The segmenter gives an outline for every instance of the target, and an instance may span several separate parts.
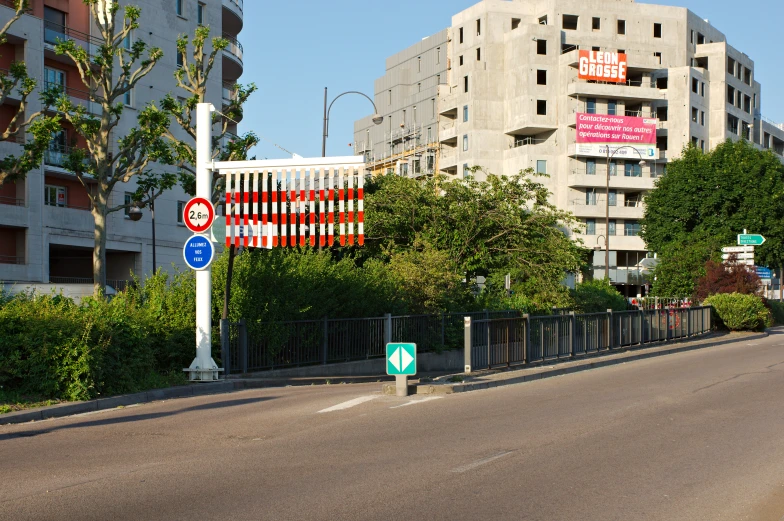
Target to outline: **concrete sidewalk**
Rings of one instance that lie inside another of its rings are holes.
[[[450,394],[516,384],[569,374],[591,369],[620,364],[665,355],[718,346],[734,342],[764,338],[768,336],[768,332],[758,333],[725,333],[710,334],[697,340],[670,342],[649,347],[633,347],[608,351],[572,359],[553,360],[533,365],[521,365],[498,369],[473,371],[469,376],[462,373],[438,377],[429,382],[409,384],[409,394]],[[395,384],[383,384],[382,391],[386,394],[395,394]]]

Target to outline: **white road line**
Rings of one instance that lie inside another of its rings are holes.
[[[318,411],[318,413],[324,413],[338,411],[347,409],[378,398],[378,396],[364,396],[362,397],[356,398],[339,404],[322,410]]]
[[[426,402],[444,398],[441,396],[432,396],[416,400],[412,400],[408,402],[401,405],[390,407],[390,409],[394,409],[408,406],[412,405]]]
[[[464,473],[468,471],[490,463],[506,456],[513,453],[513,451],[507,451],[496,455],[481,459],[469,464],[453,469],[452,470],[453,473]]]

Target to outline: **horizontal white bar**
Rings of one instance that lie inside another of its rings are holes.
[[[722,253],[752,253],[756,250],[754,246],[733,246],[731,247],[726,247],[722,248]]]
[[[298,158],[269,160],[217,162],[213,163],[213,169],[217,171],[246,171],[285,168],[289,169],[310,168],[361,167],[365,165],[364,156],[342,156],[338,157]]]

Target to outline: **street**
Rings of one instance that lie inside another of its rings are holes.
[[[35,423],[0,427],[0,520],[402,520],[406,519],[463,520],[776,520],[784,518],[784,329],[763,338],[598,369],[541,381],[455,395],[397,397],[380,395],[381,383],[267,389],[176,400]]]

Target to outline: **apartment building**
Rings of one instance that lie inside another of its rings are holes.
[[[94,224],[85,187],[62,166],[70,148],[85,145],[66,121],[61,131],[52,140],[41,167],[28,173],[26,179],[0,187],[0,280],[51,284],[92,283],[92,260]],[[231,43],[213,69],[207,91],[210,102],[219,108],[234,97],[233,86],[243,72],[243,53],[237,37],[243,26],[243,0],[122,0],[122,4],[138,5],[142,10],[139,29],[131,36],[163,49],[164,59],[126,96],[123,118],[114,132],[118,139],[136,124],[136,115],[147,103],[159,100],[168,93],[183,97],[188,95],[176,87],[173,74],[179,64],[175,38],[181,34],[193,34],[198,25],[210,25],[212,35],[224,35]],[[11,27],[7,43],[0,48],[0,68],[7,69],[12,61],[25,61],[30,75],[37,80],[39,89],[53,83],[62,86],[73,102],[97,113],[101,108],[91,104],[75,66],[69,59],[55,54],[53,45],[60,39],[70,38],[90,52],[99,45],[98,32],[83,0],[31,0],[31,10]],[[153,270],[153,224],[150,209],[145,207],[141,220],[132,222],[127,212],[119,211],[108,216],[107,273],[110,286],[122,287],[133,273],[141,276]],[[190,197],[177,187],[155,200],[155,253],[157,268],[184,267],[182,247],[189,234],[182,222],[182,207]],[[125,205],[136,188],[135,181],[116,186],[112,194],[111,206]],[[19,101],[12,96],[0,110],[0,124],[8,121]],[[12,0],[1,0],[0,5],[0,24],[13,17]],[[0,142],[0,154],[19,154],[20,143]],[[36,91],[29,99],[31,114],[41,109]],[[153,165],[156,169],[175,171],[172,167]],[[236,133],[236,125],[229,130]]]
[[[594,252],[594,274],[603,278],[605,270],[604,241],[609,238],[610,279],[630,296],[645,292],[646,272],[643,261],[649,254],[639,234],[645,194],[689,142],[706,151],[729,139],[746,139],[781,156],[784,152],[784,128],[762,117],[762,91],[751,58],[729,44],[724,34],[688,9],[635,2],[631,0],[485,0],[453,16],[451,26],[437,40],[442,51],[446,40],[446,69],[418,70],[419,52],[428,52],[427,39],[387,61],[387,74],[376,82],[376,103],[382,115],[397,114],[412,100],[393,97],[385,104],[386,88],[400,83],[403,90],[406,76],[418,79],[439,74],[436,97],[438,134],[436,169],[457,177],[475,165],[495,174],[512,175],[527,169],[549,176],[542,178],[552,193],[554,204],[573,213],[582,223],[581,231],[571,234]],[[652,157],[643,157],[631,147],[610,147],[612,162],[602,153],[588,152],[578,144],[578,117],[582,114],[641,118],[655,124],[655,147]],[[580,65],[581,51],[596,56],[626,57],[625,81],[600,81],[581,78]],[[389,157],[388,144],[367,143],[367,135],[377,138],[363,119],[354,125],[358,150],[370,152],[371,159]],[[609,205],[609,227],[604,215]],[[393,171],[403,174],[400,165]]]

